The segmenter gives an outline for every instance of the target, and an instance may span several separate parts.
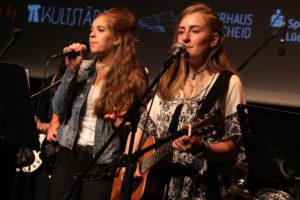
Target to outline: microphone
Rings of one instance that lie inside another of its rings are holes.
[[[181,43],[179,42],[175,44],[173,48],[169,54],[169,56],[167,60],[172,59],[179,57],[182,53],[186,52],[186,47],[184,43]]]
[[[284,18],[282,24],[280,32],[280,48],[279,46],[277,53],[279,54],[277,55],[283,56],[285,53],[285,44],[286,28],[286,18]]]
[[[23,34],[24,31],[23,30],[19,28],[15,28],[14,30],[13,28],[12,35],[13,33],[13,38],[17,38],[18,37],[22,34]]]
[[[163,71],[164,71],[172,64],[173,60],[179,57],[182,53],[186,52],[186,47],[184,43],[181,43],[179,42],[175,44],[173,48],[172,48],[168,54],[168,56],[164,64],[164,66],[162,70]]]
[[[79,50],[78,52],[73,49],[74,50],[66,51],[68,52],[63,52],[56,54],[52,56],[51,55],[51,59],[54,59],[67,56],[71,58],[75,58],[80,55],[80,54]],[[87,50],[87,46],[85,44],[83,49],[84,51]]]
[[[51,55],[51,59],[54,59],[62,57],[68,56],[72,58],[76,58],[80,53],[75,51],[76,50],[70,50],[72,51],[63,52],[56,54],[52,56]]]

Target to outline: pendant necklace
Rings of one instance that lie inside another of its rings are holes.
[[[197,72],[192,75],[191,76],[191,86],[190,84],[191,88],[191,96],[194,96],[195,94],[196,80],[195,80],[197,75],[200,74],[206,70],[206,68],[203,69]],[[202,85],[202,80],[200,80],[201,82]]]
[[[197,75],[201,73],[207,69],[205,68],[193,74],[191,77],[192,80],[195,80],[196,76]]]

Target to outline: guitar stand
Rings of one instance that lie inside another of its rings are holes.
[[[299,200],[300,166],[300,160],[298,159],[300,154],[300,125],[300,113],[289,112],[287,111],[250,105],[244,105],[240,104],[238,107],[238,112],[243,139],[248,165],[249,185],[254,186],[250,189],[253,194],[256,194],[258,190],[265,188],[273,188],[285,191],[298,197],[296,198]]]

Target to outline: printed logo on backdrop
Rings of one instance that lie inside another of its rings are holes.
[[[219,12],[218,14],[224,26],[225,33],[227,37],[241,39],[247,39],[251,38],[252,30],[253,18],[253,14],[249,14],[245,13],[242,14],[238,13],[233,13]],[[138,25],[140,29],[145,29],[152,32],[159,32],[163,33],[167,31],[168,28],[173,28],[176,26],[177,18],[175,15],[173,10],[167,10],[169,11],[164,11],[157,14],[152,15],[144,17],[141,17],[138,21]]]
[[[27,21],[30,23],[43,24],[57,25],[64,26],[91,26],[93,20],[99,13],[104,12],[97,9],[93,9],[91,6],[79,8],[63,7],[44,6],[40,4],[28,4],[27,7],[28,13],[28,17]],[[153,32],[158,32],[162,33],[166,32],[168,28],[174,28],[176,24],[177,18],[174,14],[173,10],[164,11],[153,15],[142,17],[137,22],[139,28]]]
[[[83,8],[79,7],[75,8],[67,7],[55,7],[51,6],[47,7],[40,4],[29,4],[27,5],[28,13],[28,18],[27,20],[29,23],[46,24],[65,26],[91,26],[92,22],[94,19],[101,11],[97,9],[94,9],[90,6],[85,7]]]
[[[223,26],[225,31],[226,37],[240,39],[247,39],[251,38],[252,30],[253,18],[253,14],[249,14],[245,13],[243,14],[237,13],[233,13],[219,12],[218,14],[224,26]],[[138,21],[138,25],[140,29],[144,29],[153,32],[158,32],[165,33],[168,29],[176,27],[177,18],[175,15],[173,10],[167,10],[169,11],[164,11],[157,14],[151,15],[145,17],[141,17]]]
[[[300,20],[299,20],[292,18],[288,18],[282,13],[281,9],[276,9],[274,13],[271,15],[270,20],[270,26],[274,28],[282,28],[284,20],[286,20],[287,24],[287,28],[285,37],[285,41],[288,42],[300,42],[300,35],[299,31],[300,27]]]
[[[233,13],[223,12],[219,12],[217,13],[220,19],[223,24],[224,32],[225,30],[225,35],[227,38],[244,39],[250,39],[252,35],[252,31],[253,19],[254,14],[252,13]]]
[[[274,14],[271,15],[270,21],[270,25],[275,28],[281,28],[283,25],[285,18],[280,9],[277,9]]]
[[[138,21],[138,27],[143,30],[144,29],[148,30],[152,32],[157,32],[164,33],[166,32],[168,28],[174,28],[176,24],[177,20],[177,18],[174,14],[174,12],[173,10],[169,10],[167,11],[161,12],[157,14],[152,15],[145,17],[141,17]]]

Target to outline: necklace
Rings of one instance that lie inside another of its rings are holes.
[[[109,66],[109,65],[102,63],[101,63],[97,66],[96,64],[96,71],[99,72],[103,71],[105,68]]]
[[[103,63],[97,63],[95,67],[96,75],[96,77],[94,85],[96,85],[100,86],[103,81],[104,81],[105,77],[106,73],[107,75],[107,70],[106,70],[110,65]]]
[[[198,113],[203,103],[207,96],[208,91],[212,84],[216,76],[216,74],[214,74],[208,86],[207,86],[203,95],[198,103],[198,107],[195,113],[197,114],[194,116],[195,121],[199,113]]]
[[[201,73],[207,69],[205,68],[193,74],[191,77],[192,80],[195,80],[196,76],[197,75]]]
[[[197,91],[199,92],[203,87],[204,89],[205,84],[204,80],[206,76],[202,76],[198,79],[200,80],[196,80],[196,75],[197,75],[206,70],[206,69],[207,68],[203,69],[197,72],[193,75],[192,74],[191,79],[187,79],[189,95],[188,96],[192,97],[196,95]],[[210,79],[212,80],[215,78]]]

